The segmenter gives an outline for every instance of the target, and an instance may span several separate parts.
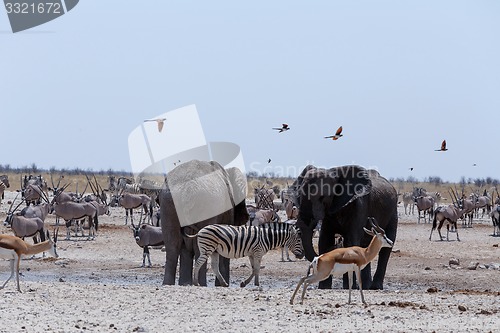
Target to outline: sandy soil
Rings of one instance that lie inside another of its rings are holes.
[[[500,331],[500,239],[491,236],[493,230],[490,220],[486,218],[474,224],[473,228],[459,228],[460,242],[456,241],[456,233],[450,233],[450,241],[438,241],[437,233],[433,234],[433,241],[428,241],[431,224],[417,224],[416,216],[401,216],[397,239],[386,275],[385,291],[364,291],[368,307],[361,304],[359,291],[353,290],[353,304],[347,304],[348,291],[340,289],[341,280],[335,280],[334,290],[319,290],[311,286],[303,304],[290,305],[289,300],[299,279],[307,270],[308,262],[302,260],[291,262],[280,262],[282,252],[274,249],[264,257],[261,272],[261,287],[239,288],[239,282],[250,274],[248,258],[233,260],[231,264],[231,287],[215,289],[213,273],[209,271],[209,287],[162,286],[164,255],[160,250],[152,250],[153,268],[141,268],[142,251],[135,243],[130,230],[124,223],[124,209],[113,208],[111,216],[101,217],[97,240],[89,241],[81,237],[64,240],[65,228],[61,227],[62,236],[58,243],[59,258],[42,258],[26,259],[21,262],[21,293],[17,292],[13,280],[0,293],[1,332],[218,332],[222,331],[237,332],[411,332],[483,332]],[[8,261],[0,260],[0,281],[5,281],[10,274]],[[5,201],[0,208],[0,218],[5,221],[6,201],[14,196],[8,192]],[[54,228],[55,218],[49,215],[46,222],[50,231]],[[10,229],[0,226],[0,233],[11,233]],[[458,259],[459,265],[450,264],[450,259]]]

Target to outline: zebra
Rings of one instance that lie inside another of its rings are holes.
[[[216,224],[210,225],[203,228],[195,235],[185,235],[189,237],[198,237],[197,241],[200,254],[194,265],[194,275],[193,284],[199,285],[198,278],[198,274],[201,267],[207,260],[210,255],[212,269],[223,286],[227,287],[228,283],[224,279],[219,270],[219,255],[230,259],[248,256],[252,267],[252,273],[249,278],[242,282],[239,286],[244,287],[255,277],[255,285],[259,287],[259,274],[262,257],[270,250],[281,247],[286,246],[291,249],[293,254],[299,259],[304,258],[304,253],[299,229],[293,225],[275,222],[272,222],[259,227],[255,226],[236,226]]]
[[[5,189],[10,187],[10,184],[7,175],[1,175],[0,178],[0,205],[4,197],[4,195]]]

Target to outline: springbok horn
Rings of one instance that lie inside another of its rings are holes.
[[[371,217],[371,222],[374,227],[379,233],[383,233],[384,231],[378,224],[378,223],[374,217]]]

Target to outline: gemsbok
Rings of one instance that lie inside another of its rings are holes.
[[[147,224],[141,224],[140,221],[137,226],[132,222],[130,227],[133,231],[133,235],[138,246],[143,247],[143,259],[141,267],[145,267],[145,262],[147,257],[148,263],[148,267],[152,267],[150,256],[149,247],[160,247],[164,245],[164,241],[161,227],[157,227]]]
[[[126,213],[125,222],[126,226],[128,222],[129,211],[130,213],[130,218],[133,223],[133,209],[139,208],[143,209],[147,216],[144,216],[144,221],[148,216],[150,222],[152,213],[149,208],[151,203],[151,199],[149,196],[142,194],[132,194],[125,192],[118,195],[117,196],[113,195],[112,200],[120,206],[124,208]],[[141,223],[142,221],[138,221]]]
[[[16,273],[17,290],[21,292],[19,280],[19,266],[22,255],[32,255],[47,251],[56,258],[58,257],[57,250],[57,236],[58,232],[54,232],[54,239],[52,240],[48,231],[47,232],[47,236],[48,240],[34,245],[31,245],[25,242],[21,239],[12,235],[0,234],[0,257],[11,260],[11,275],[3,284],[0,288],[2,290],[5,286],[12,278]]]
[[[426,196],[419,196],[414,198],[418,213],[418,223],[420,223],[420,219],[421,217],[420,212],[423,211],[423,214],[424,222],[426,222],[426,213],[428,213],[428,221],[430,222],[432,216],[434,212],[434,206],[435,202],[433,197],[428,195]]]
[[[443,238],[440,231],[445,221],[447,222],[447,234],[446,239],[449,241],[450,224],[454,228],[457,237],[457,241],[460,241],[457,226],[457,220],[464,214],[465,210],[462,204],[464,202],[456,199],[458,198],[455,195],[455,200],[453,200],[453,204],[446,206],[441,206],[436,209],[434,213],[433,225],[430,233],[429,240],[430,242],[432,235],[433,231],[437,228],[441,241]],[[439,226],[436,224],[439,220]]]
[[[349,298],[348,303],[351,304],[351,291],[353,283],[353,272],[355,272],[359,287],[362,303],[366,305],[362,289],[361,270],[369,263],[374,260],[382,247],[392,247],[393,243],[390,239],[386,237],[385,232],[378,224],[374,217],[369,217],[372,226],[371,230],[363,228],[365,232],[373,237],[367,248],[355,246],[344,248],[338,248],[314,258],[310,264],[306,276],[301,278],[290,300],[290,304],[292,304],[296,294],[302,284],[304,284],[300,304],[303,304],[303,302],[307,287],[311,284],[320,282],[328,278],[330,275],[339,277],[348,272],[349,286]],[[311,268],[313,273],[310,275]]]

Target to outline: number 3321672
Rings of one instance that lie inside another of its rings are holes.
[[[8,14],[14,13],[15,14],[61,14],[61,3],[45,2],[41,2],[37,4],[34,3],[8,2],[5,5]]]

